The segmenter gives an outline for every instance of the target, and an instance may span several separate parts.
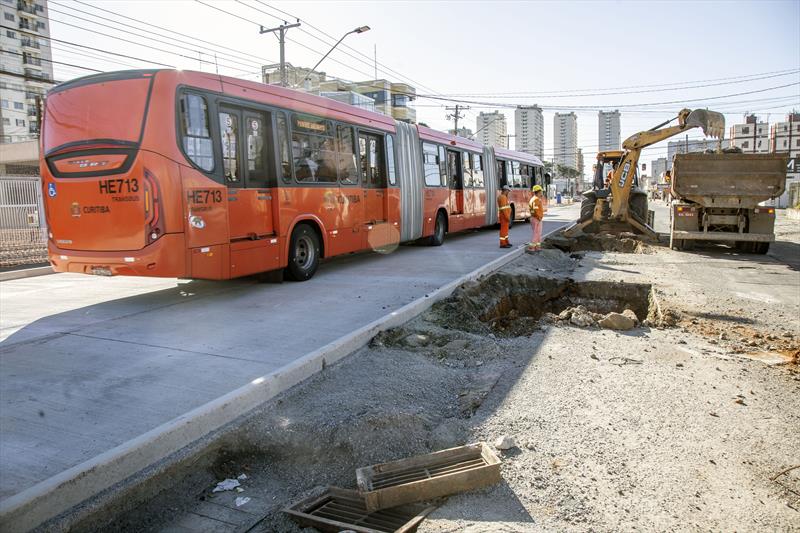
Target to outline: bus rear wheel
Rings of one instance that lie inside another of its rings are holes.
[[[434,233],[430,236],[429,241],[429,245],[434,246],[441,246],[444,241],[446,230],[446,218],[444,213],[440,211],[437,215],[435,224]]]
[[[296,227],[292,233],[289,250],[289,259],[287,269],[287,273],[290,279],[297,281],[305,281],[311,278],[318,268],[321,254],[319,238],[316,232],[308,224],[301,224]]]

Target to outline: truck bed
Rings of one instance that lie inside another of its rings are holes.
[[[674,159],[671,186],[671,194],[676,198],[696,203],[706,207],[732,207],[750,209],[755,207],[761,202],[781,195],[785,190],[787,154],[702,153],[676,154]]]

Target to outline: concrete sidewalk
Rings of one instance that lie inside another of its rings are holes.
[[[4,310],[0,327],[5,340],[0,347],[0,468],[3,472],[0,508],[5,510],[50,487],[63,486],[65,472],[77,472],[81,465],[116,449],[267,374],[289,367],[308,354],[503,255],[497,247],[497,231],[487,230],[448,237],[443,247],[403,246],[391,255],[365,254],[333,260],[323,265],[315,278],[303,284],[261,285],[249,280],[208,282],[129,278],[99,278],[65,274],[5,282],[0,289],[0,302]],[[546,216],[545,232],[574,219],[576,210],[564,209]],[[519,223],[511,232],[512,243],[519,244],[529,239],[529,226]]]

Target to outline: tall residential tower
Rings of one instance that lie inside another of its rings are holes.
[[[578,166],[577,141],[577,117],[574,112],[566,113],[560,113],[556,112],[554,118],[554,159],[555,163],[567,167],[572,168],[577,170]]]
[[[544,151],[544,120],[542,110],[537,104],[530,106],[518,106],[515,112],[515,150],[531,154],[543,159]]]

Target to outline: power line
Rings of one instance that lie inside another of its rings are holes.
[[[272,60],[265,59],[255,55],[203,39],[179,32],[175,30],[144,21],[84,2],[81,0],[72,0],[72,1],[110,14],[148,26],[154,27],[168,32],[177,35],[191,39],[195,41],[204,43],[212,47],[205,47],[216,52],[220,49],[232,51],[243,56],[248,56],[254,58],[256,63],[266,60],[272,62]],[[230,54],[233,57],[237,57]]]
[[[138,33],[133,32],[129,30],[125,30],[111,26],[106,26],[110,29],[139,37],[182,49],[205,55],[217,54],[227,61],[250,68],[254,65],[259,65],[256,61],[245,59],[246,63],[240,61],[237,59],[225,58],[230,54],[225,54],[217,50],[208,51],[209,47],[199,47],[192,43],[171,37],[162,35],[151,30],[139,28],[126,23],[111,20],[106,17],[88,12],[69,6],[64,6],[51,0],[51,4],[53,4],[73,10],[99,19],[107,23],[111,23],[141,31],[145,31],[159,36],[166,37],[175,42],[188,44],[195,47],[191,48]],[[87,19],[70,13],[51,8],[50,11],[71,17],[87,22],[100,25],[101,23],[96,21]],[[200,48],[204,48],[207,50],[200,50]]]
[[[63,43],[107,54],[143,62],[175,69],[175,66],[159,62],[118,53],[76,43],[51,37],[37,36],[38,39],[44,39],[53,42]],[[12,30],[18,30],[14,27],[10,27],[0,24],[0,28]]]
[[[94,72],[99,73],[103,72],[103,71],[82,66],[52,60],[44,58],[36,58],[47,63],[62,65]],[[23,57],[27,57],[27,54],[22,53],[9,50],[2,50],[2,53],[6,54],[10,54]]]

